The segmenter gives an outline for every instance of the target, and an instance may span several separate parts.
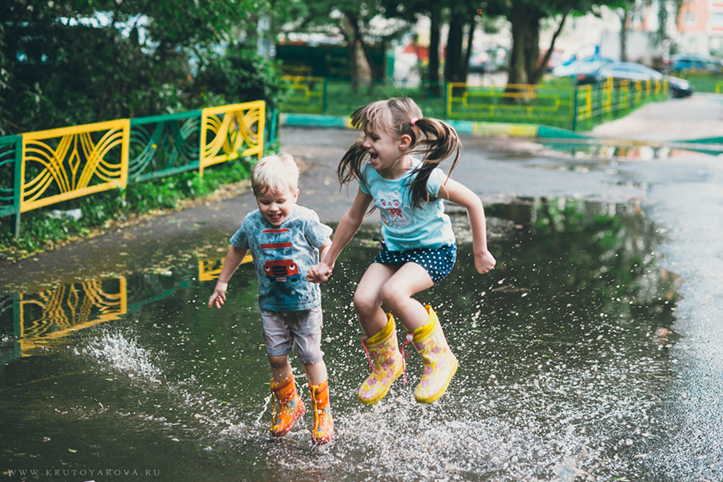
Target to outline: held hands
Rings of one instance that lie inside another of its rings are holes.
[[[496,265],[496,260],[488,250],[482,251],[475,251],[474,255],[475,261],[475,266],[478,272],[481,274],[487,273],[489,271]]]
[[[208,303],[208,308],[214,308],[221,309],[225,301],[226,297],[226,291],[229,283],[225,283],[218,281],[214,292],[211,296]]]
[[[307,273],[306,278],[309,282],[315,283],[319,283],[324,282],[328,280],[331,274],[333,269],[333,264],[331,266],[322,261],[320,263],[310,268]]]

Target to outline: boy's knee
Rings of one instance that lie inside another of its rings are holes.
[[[288,357],[286,356],[269,356],[269,361],[272,369],[280,369],[285,367],[288,363]]]

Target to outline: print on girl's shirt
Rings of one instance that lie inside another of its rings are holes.
[[[381,210],[381,219],[387,226],[402,228],[408,226],[411,222],[411,218],[403,209],[403,201],[402,197],[398,191],[387,192],[379,190],[374,197],[377,205]]]

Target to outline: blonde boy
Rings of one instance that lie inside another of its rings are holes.
[[[314,427],[311,440],[316,444],[325,444],[333,439],[333,422],[329,401],[328,375],[320,345],[323,320],[319,285],[306,279],[308,268],[319,263],[320,256],[331,244],[331,228],[321,223],[316,212],[297,204],[299,170],[292,156],[285,155],[264,157],[254,167],[252,173],[252,187],[259,208],[248,214],[237,231],[230,240],[230,246],[214,292],[207,305],[219,309],[224,305],[229,279],[250,249],[258,276],[259,300],[264,336],[272,373],[271,387],[281,406],[270,430],[273,435],[280,437],[286,435],[305,412],[305,407],[297,392],[288,357],[295,343],[298,356],[306,371],[314,414]]]

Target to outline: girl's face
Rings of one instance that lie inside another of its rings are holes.
[[[268,189],[262,194],[258,194],[257,202],[260,212],[267,221],[275,226],[280,226],[288,217],[291,212],[293,205],[297,202],[299,190],[291,191],[287,186],[276,190]]]
[[[366,130],[362,140],[362,145],[370,156],[370,162],[373,168],[385,177],[397,177],[407,171],[411,165],[408,156],[405,155],[409,147],[411,139],[407,135],[397,138],[384,130],[379,129],[375,130]],[[402,162],[398,162],[402,158]]]

